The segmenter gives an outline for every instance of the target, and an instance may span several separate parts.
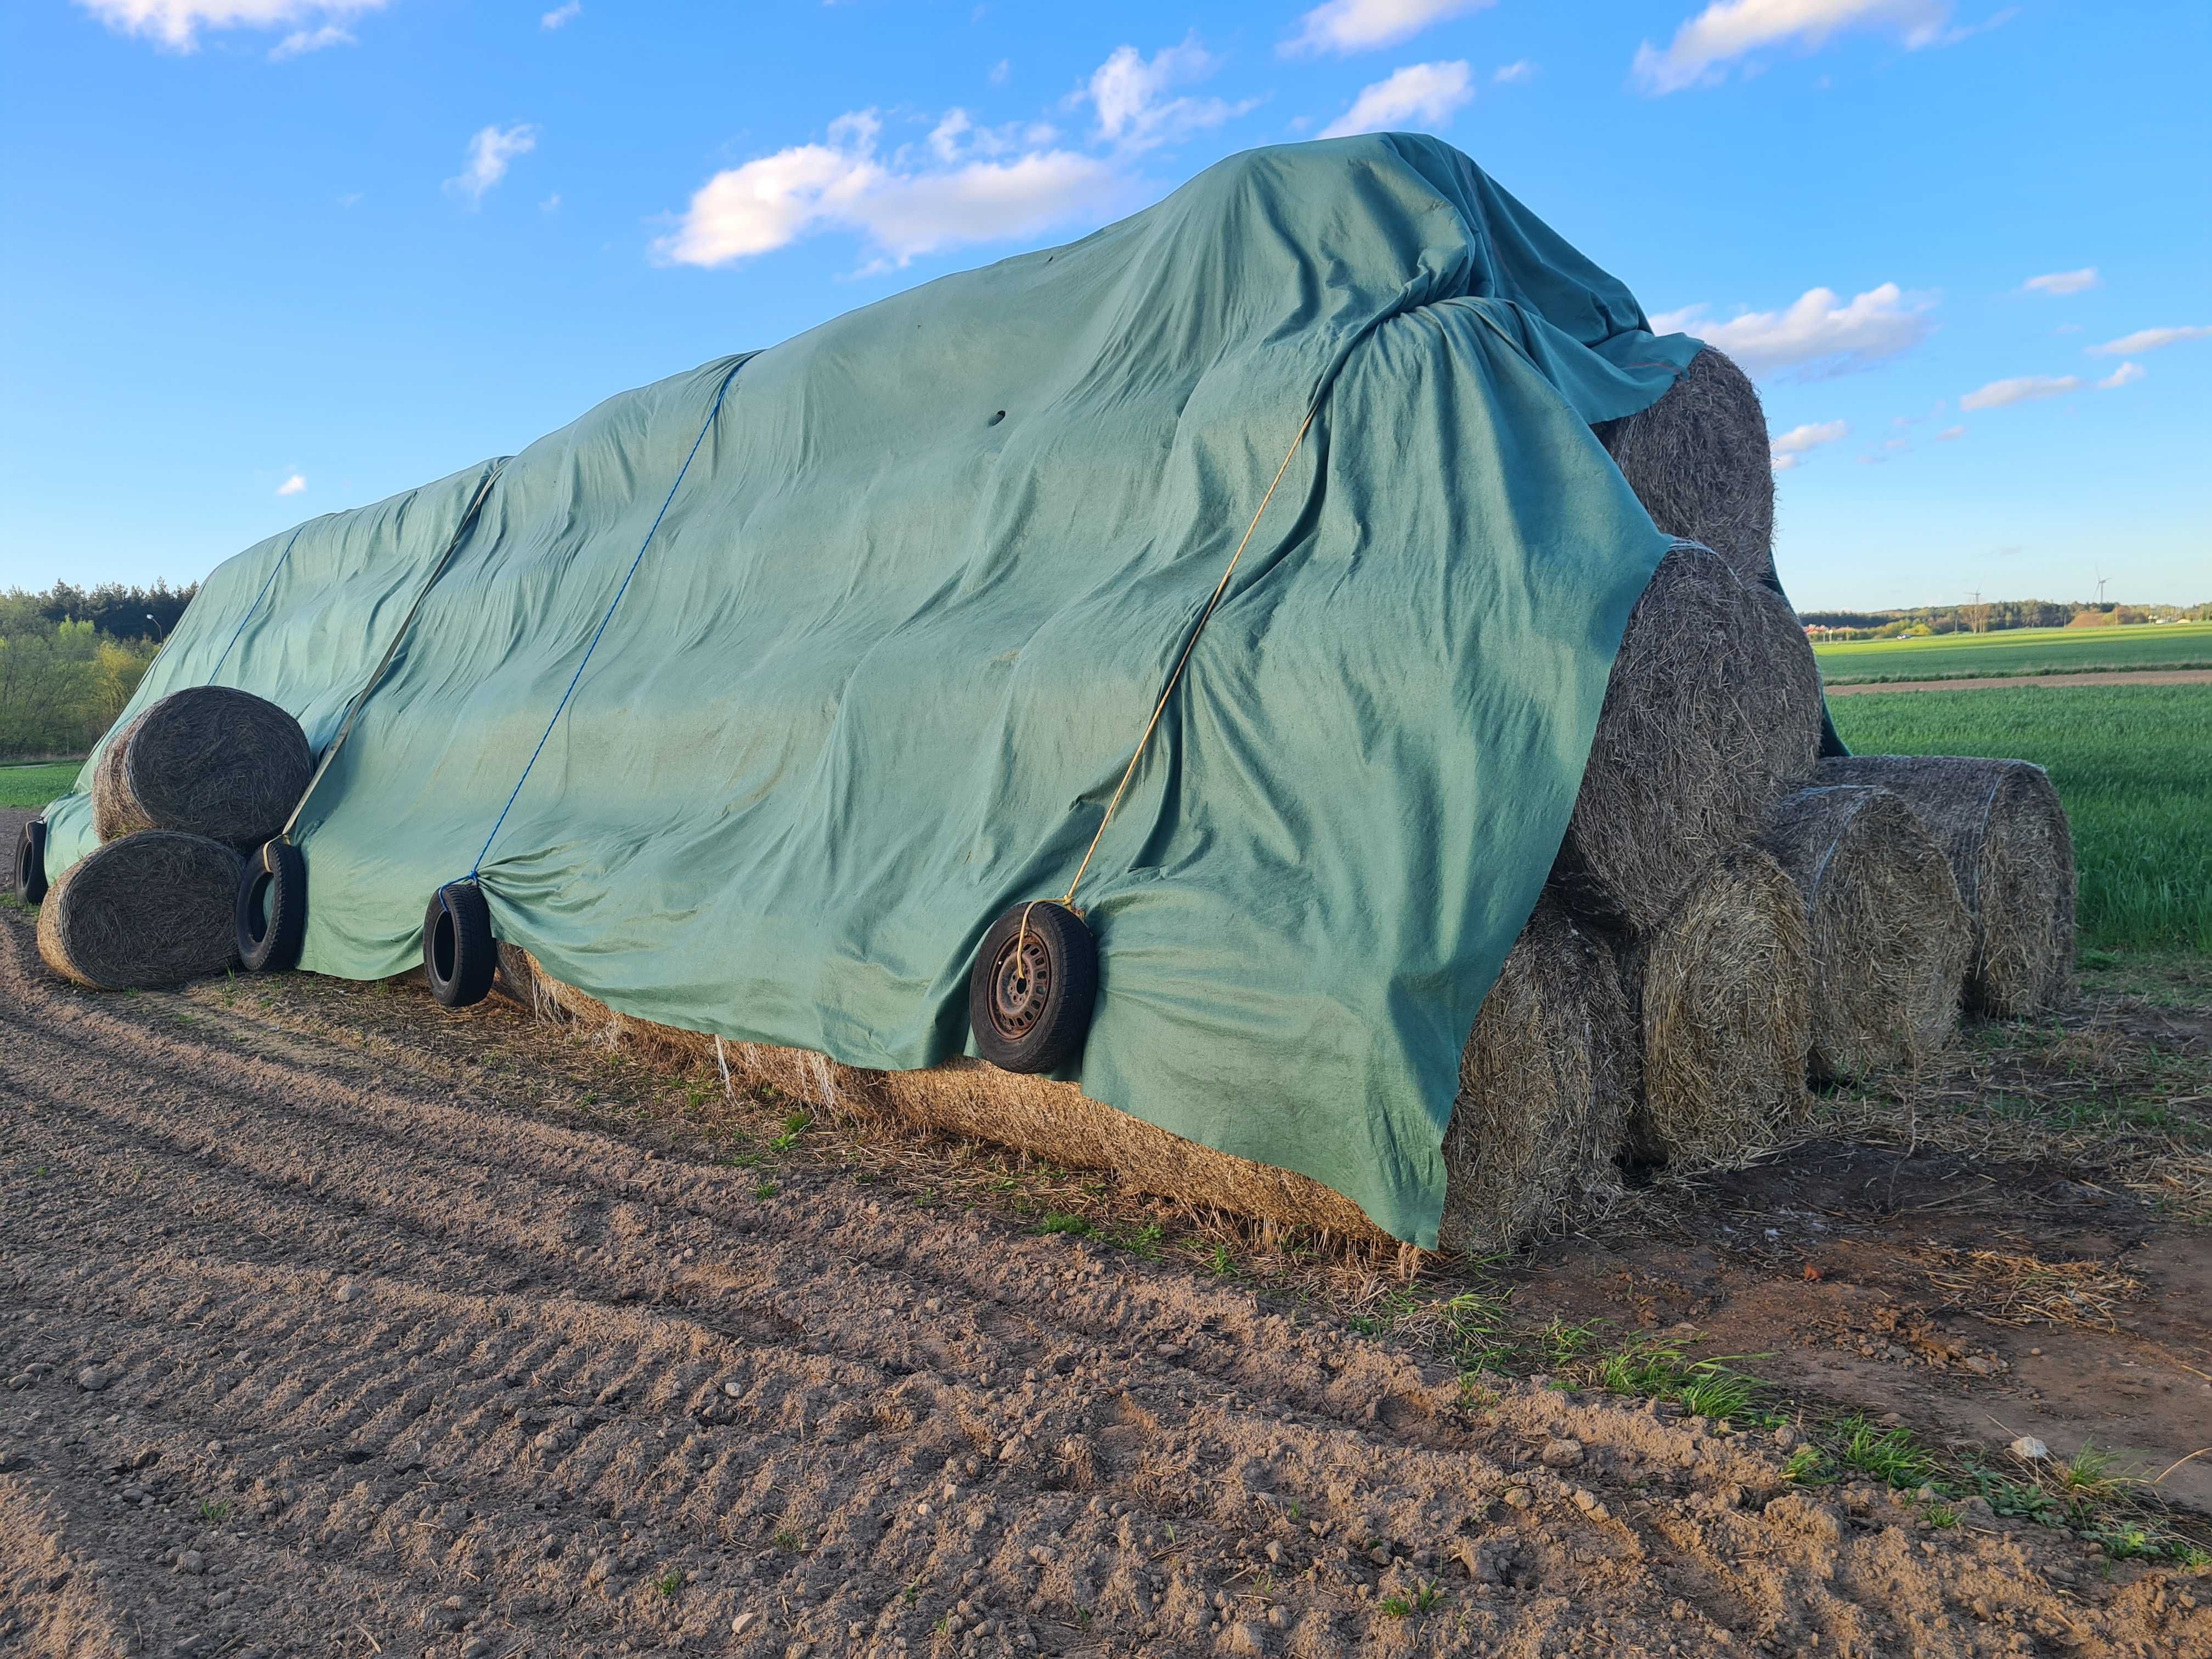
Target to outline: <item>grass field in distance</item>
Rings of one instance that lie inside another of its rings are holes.
[[[1829,684],[2056,673],[2148,667],[2212,667],[2212,623],[2177,623],[2102,628],[2017,629],[1978,635],[1946,635],[1918,638],[1814,644],[1823,676]]]
[[[2085,946],[2145,947],[2212,951],[2212,684],[2068,687],[2063,679],[2010,688],[1861,696],[1836,699],[1830,707],[1840,736],[1858,754],[1962,755],[2031,760],[2047,768],[2069,817],[2076,850],[2081,940]]]
[[[71,761],[48,764],[0,767],[0,808],[42,808],[72,788],[82,763]]]

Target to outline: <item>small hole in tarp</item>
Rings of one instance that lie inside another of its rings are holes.
[[[987,422],[987,426],[994,426],[1006,419],[1006,410],[1000,410],[993,414]]]

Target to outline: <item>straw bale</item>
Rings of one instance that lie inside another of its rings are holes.
[[[1498,1254],[1558,1226],[1577,1209],[1601,1207],[1618,1188],[1614,1158],[1623,1146],[1636,1085],[1637,1033],[1610,946],[1574,924],[1563,903],[1547,892],[1524,928],[1480,1012],[1462,1061],[1459,1090],[1443,1145],[1448,1183],[1439,1242],[1447,1249],[1473,1255]]]
[[[1955,1029],[1971,939],[1971,925],[1946,857],[1910,805],[1893,792],[1873,787],[1834,785],[1809,787],[1784,800],[1761,843],[1789,871],[1806,905],[1812,956],[1812,1072],[1820,1080],[1863,1079],[1912,1069],[1945,1044]]]
[[[1776,494],[1766,422],[1757,392],[1741,369],[1720,351],[1706,346],[1672,387],[1648,410],[1593,428],[1659,529],[1717,550],[1740,575],[1755,583],[1771,580]]]
[[[1643,1089],[1631,1122],[1631,1147],[1643,1158],[1689,1169],[1735,1166],[1774,1145],[1778,1130],[1804,1113],[1808,1103],[1805,1084],[1811,1040],[1811,950],[1804,908],[1794,882],[1772,855],[1753,846],[1735,849],[1709,867],[1662,927],[1622,952],[1623,979],[1643,1036]]]
[[[272,702],[233,688],[201,685],[171,694],[151,705],[110,739],[95,769],[92,792],[95,829],[103,841],[113,841],[138,831],[159,828],[210,837],[241,848],[257,846],[278,832],[307,787],[313,770],[313,755],[296,719]]]
[[[1715,552],[1682,546],[1667,555],[1631,616],[1610,679],[1587,766],[1554,874],[1559,888],[1580,914],[1634,935],[1649,934],[1671,915],[1694,880],[1717,857],[1760,831],[1777,801],[1809,779],[1820,745],[1822,704],[1819,672],[1801,623],[1778,592],[1740,579]]]
[[[1892,789],[1911,804],[1947,856],[1972,926],[1965,995],[1967,1008],[1992,1018],[2028,1017],[2062,1006],[2070,994],[2075,943],[2075,868],[2070,831],[2063,807],[2044,769],[2023,761],[1966,757],[1854,757],[1822,761],[1817,782],[1877,786]]]
[[[892,1121],[1017,1147],[1066,1166],[1110,1170],[1139,1191],[1356,1241],[1381,1242],[1383,1236],[1351,1201],[1312,1178],[1201,1146],[1086,1097],[1077,1085],[959,1058],[922,1071],[884,1072],[847,1066],[813,1052],[762,1044],[714,1038],[628,1017],[551,976],[526,951],[501,945],[502,988],[541,1018],[569,1024],[585,1038],[726,1066],[738,1087],[772,1085],[784,1094],[850,1118]],[[1449,1250],[1487,1254],[1515,1246],[1579,1202],[1602,1199],[1632,1091],[1634,1034],[1607,951],[1548,899],[1532,918],[1483,1009],[1462,1060],[1461,1087],[1443,1149],[1448,1188],[1440,1245]]]
[[[79,983],[102,990],[156,987],[222,972],[234,961],[234,909],[243,863],[236,851],[212,839],[171,831],[149,830],[107,842],[56,879],[40,909],[36,936],[41,956],[53,970]]]

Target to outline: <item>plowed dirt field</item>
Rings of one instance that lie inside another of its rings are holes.
[[[557,1121],[538,1091],[452,1063],[438,1012],[416,992],[422,1047],[353,1042],[239,997],[96,996],[61,985],[39,963],[23,912],[0,917],[0,1650],[40,1655],[435,1656],[1152,1654],[2197,1654],[2212,1652],[2206,1579],[2179,1568],[2094,1559],[2062,1534],[1971,1510],[1947,1526],[1867,1484],[1800,1492],[1784,1478],[1787,1440],[1524,1380],[1468,1389],[1451,1369],[1296,1304],[1173,1263],[909,1199],[826,1167],[763,1173]]]

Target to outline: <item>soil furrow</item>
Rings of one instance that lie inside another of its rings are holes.
[[[2205,1633],[2201,1612],[2152,1592],[2090,1607],[2026,1532],[1931,1531],[1889,1504],[1794,1492],[1772,1448],[1705,1426],[1523,1382],[1473,1397],[1437,1365],[1162,1263],[881,1197],[837,1176],[804,1171],[763,1197],[752,1173],[653,1154],[615,1135],[553,1122],[441,1061],[372,1063],[310,1032],[258,1036],[250,1012],[184,1024],[169,1007],[58,991],[0,927],[0,1640],[42,1655],[398,1653],[465,1659],[690,1651],[738,1654],[1334,1653],[1826,1651],[1981,1653],[2184,1653]]]

